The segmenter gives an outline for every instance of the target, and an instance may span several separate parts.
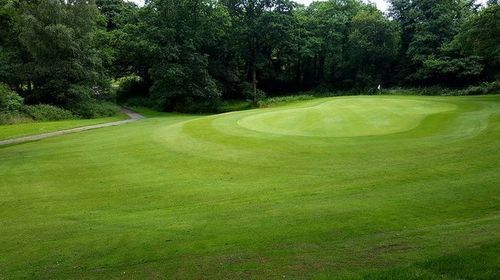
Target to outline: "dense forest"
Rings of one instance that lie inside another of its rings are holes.
[[[317,1],[306,7],[289,0],[148,0],[143,7],[121,0],[0,0],[0,111],[25,111],[35,117],[45,110],[59,110],[54,114],[60,117],[68,115],[90,118],[114,113],[113,102],[147,106],[163,110],[188,111],[213,111],[221,100],[243,99],[257,101],[266,95],[276,95],[311,90],[337,92],[374,92],[380,84],[383,88],[399,87],[406,88],[435,87],[461,89],[476,86],[496,88],[500,77],[500,7],[497,1],[490,1],[484,7],[470,0],[390,0],[390,11],[385,15],[372,4],[357,0],[339,0]]]

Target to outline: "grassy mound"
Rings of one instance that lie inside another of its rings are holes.
[[[418,101],[410,99],[380,98],[369,98],[363,97],[359,98],[327,99],[319,102],[316,101],[308,106],[300,108],[280,109],[269,112],[269,110],[243,118],[237,123],[246,128],[266,133],[287,135],[308,136],[343,137],[357,136],[380,135],[394,133],[409,130],[417,126],[426,116],[436,113],[455,110],[456,106],[448,103],[428,101]]]

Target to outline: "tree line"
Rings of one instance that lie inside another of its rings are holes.
[[[306,7],[289,0],[148,0],[143,7],[121,0],[0,0],[0,82],[21,96],[26,104],[51,104],[82,114],[97,102],[111,101],[128,102],[155,107],[164,110],[191,111],[212,111],[221,99],[246,99],[257,101],[266,94],[279,94],[308,90],[369,91],[379,87],[425,87],[436,86],[459,88],[498,80],[500,76],[500,7],[497,1],[489,1],[486,7],[481,7],[471,0],[390,0],[390,12],[383,14],[373,4],[358,0],[339,0],[317,1]]]

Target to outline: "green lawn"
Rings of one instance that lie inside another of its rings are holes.
[[[62,136],[29,143],[0,148],[0,279],[30,278],[43,279],[425,279],[499,279],[500,273],[500,95],[471,97],[416,97],[392,96],[331,98],[310,100],[278,107],[206,116],[161,114],[130,124]]]
[[[129,118],[124,114],[120,114],[113,117],[100,118],[96,119],[87,119],[65,120],[61,121],[41,122],[36,122],[24,123],[12,125],[0,125],[0,140],[26,136],[45,133],[61,130],[79,127],[104,123],[122,120]]]

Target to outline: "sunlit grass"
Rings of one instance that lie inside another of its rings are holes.
[[[272,108],[252,110],[209,116],[191,116],[175,114],[157,114],[143,110],[150,118],[134,123],[0,148],[0,278],[169,279],[183,278],[200,279],[388,279],[496,279],[498,275],[498,248],[500,240],[500,96],[478,97],[424,97],[382,96],[315,99]]]

